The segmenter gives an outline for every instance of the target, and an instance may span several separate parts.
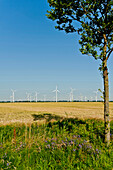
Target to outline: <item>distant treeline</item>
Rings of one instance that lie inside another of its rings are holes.
[[[21,103],[26,102],[24,103],[28,102],[26,103],[30,102],[31,104],[31,102],[36,103],[36,102],[36,101],[14,101],[15,102],[9,101],[0,101],[0,103]],[[57,102],[96,102],[95,100],[91,101],[90,100],[84,101],[76,100],[72,101],[64,100],[60,100],[58,101]],[[39,102],[55,102],[57,101],[53,101],[37,101],[37,104]],[[97,102],[103,102],[102,100],[98,100]],[[112,100],[108,102],[113,102]]]

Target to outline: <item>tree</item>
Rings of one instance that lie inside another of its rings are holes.
[[[113,51],[113,0],[61,0],[48,0],[49,5],[51,8],[47,15],[48,18],[54,20],[52,21],[56,21],[57,25],[57,26],[54,27],[59,30],[63,30],[67,33],[73,33],[77,32],[80,36],[79,44],[80,43],[81,44],[81,48],[80,50],[82,54],[92,55],[96,60],[99,59],[101,60],[101,64],[99,68],[100,72],[101,70],[102,72],[104,83],[104,121],[105,129],[104,133],[105,139],[104,138],[105,142],[109,147],[110,141],[110,129],[109,108],[109,90],[108,73],[108,69],[107,62],[110,56]],[[79,22],[79,28],[77,28],[77,26],[76,22]]]

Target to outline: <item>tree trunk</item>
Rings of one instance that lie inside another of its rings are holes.
[[[104,68],[103,71],[104,86],[104,121],[105,129],[104,134],[105,132],[104,136],[105,134],[105,139],[104,140],[108,147],[110,143],[110,126],[109,111],[109,89],[108,74],[107,66],[107,62],[106,59],[103,63]]]

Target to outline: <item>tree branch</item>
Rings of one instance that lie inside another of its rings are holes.
[[[93,18],[89,16],[88,12],[86,11],[82,5],[81,6],[81,7],[85,13],[88,18],[93,22],[94,22],[94,19]],[[93,16],[94,14],[90,11]],[[99,28],[100,29],[101,29],[100,25]],[[98,32],[100,32],[99,30]],[[94,28],[93,27],[93,29],[94,29]],[[95,30],[96,30],[96,29],[95,28]]]
[[[112,48],[109,53],[107,57],[106,56],[106,60],[108,60],[111,53],[112,53],[113,49],[113,48]]]

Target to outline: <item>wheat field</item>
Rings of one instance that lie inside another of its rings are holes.
[[[66,117],[71,118],[69,117],[84,119],[90,118],[99,119],[104,119],[104,106],[102,102],[60,102],[54,103],[56,102],[44,102],[40,103],[40,102],[38,103],[0,103],[0,125],[4,125],[12,123],[18,123],[16,122],[23,123],[30,123],[34,122],[34,118],[33,115],[37,116],[38,115],[48,114],[55,115],[61,117]],[[113,103],[110,103],[110,120],[113,120]],[[44,122],[44,119],[39,119],[41,120],[36,120],[40,123]]]

